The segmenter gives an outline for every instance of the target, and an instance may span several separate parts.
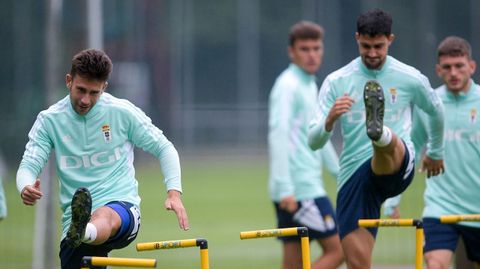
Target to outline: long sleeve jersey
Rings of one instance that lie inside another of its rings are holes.
[[[411,125],[411,109],[414,104],[430,115],[428,125],[431,139],[428,148],[428,155],[435,159],[443,159],[443,105],[431,87],[427,78],[414,68],[403,63],[388,55],[386,61],[380,70],[369,70],[358,57],[342,68],[328,75],[322,85],[319,96],[319,112],[311,124],[309,132],[309,143],[312,148],[321,148],[333,133],[325,131],[325,121],[336,99],[347,94],[355,100],[349,112],[345,113],[336,121],[340,123],[343,136],[343,149],[340,159],[340,172],[337,187],[339,191],[343,185],[363,163],[372,157],[373,150],[365,129],[365,109],[363,97],[364,86],[368,80],[377,80],[383,88],[385,100],[384,124],[392,130],[400,138],[405,142],[408,147],[413,147],[410,137]]]
[[[467,92],[456,95],[452,93],[443,85],[436,90],[444,105],[445,109],[445,156],[444,161],[445,173],[426,179],[426,187],[424,195],[425,206],[422,216],[437,218],[443,215],[472,214],[480,214],[480,202],[478,193],[480,189],[480,168],[478,164],[480,159],[480,121],[479,117],[480,105],[480,86],[471,81],[471,86]],[[412,139],[418,152],[424,147],[428,135],[425,129],[425,116],[423,112],[414,110],[414,125],[412,131]],[[472,222],[461,222],[462,225],[480,228],[480,223]]]
[[[86,187],[90,190],[92,197],[92,211],[112,201],[125,201],[139,206],[138,183],[135,177],[134,162],[134,145],[139,147],[155,156],[159,159],[167,188],[181,191],[181,175],[178,154],[172,144],[141,110],[128,101],[116,98],[107,93],[103,93],[93,108],[85,115],[80,115],[75,112],[71,104],[69,95],[39,114],[29,134],[29,140],[17,173],[17,188],[21,192],[25,186],[33,184],[48,160],[51,150],[55,149],[55,159],[60,188],[60,203],[63,214],[62,223],[64,237],[70,224],[71,214],[70,202],[76,189],[80,187]]]
[[[269,188],[271,200],[278,202],[286,196],[294,195],[297,200],[310,199],[326,195],[322,178],[322,166],[326,168],[335,178],[338,173],[338,157],[330,142],[320,151],[315,152],[309,148],[307,135],[309,122],[315,116],[317,94],[318,90],[314,76],[310,75],[293,63],[278,77],[271,91],[269,101],[269,132],[268,137],[270,161]]]
[[[6,217],[7,215],[7,207],[5,194],[3,186],[2,180],[0,177],[0,219],[2,219]]]

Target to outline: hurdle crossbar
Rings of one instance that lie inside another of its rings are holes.
[[[273,229],[263,230],[245,231],[240,233],[240,239],[251,239],[271,237],[297,236],[299,236],[301,240],[302,262],[302,269],[310,269],[310,251],[309,244],[308,229],[305,227],[294,227],[292,228],[287,228]]]
[[[451,223],[455,223],[465,221],[473,222],[477,222],[480,221],[480,214],[472,214],[468,215],[444,215],[440,217],[441,224],[442,223],[446,223],[444,224]]]
[[[415,262],[415,269],[421,269],[423,266],[423,247],[424,235],[423,224],[421,220],[411,219],[361,219],[358,221],[358,225],[365,228],[380,227],[416,227],[416,239]]]
[[[92,266],[112,266],[133,267],[139,267],[156,268],[157,261],[154,259],[124,258],[104,257],[90,256],[86,256],[82,258],[81,265],[81,269],[88,269]]]
[[[200,249],[201,269],[209,269],[208,245],[207,239],[199,238],[197,239],[188,239],[178,240],[162,241],[154,242],[138,243],[136,246],[137,251],[155,250],[162,249],[173,249],[178,248],[197,247],[197,245]]]

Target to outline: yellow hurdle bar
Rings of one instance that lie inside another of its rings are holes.
[[[361,219],[357,222],[360,227],[364,227],[368,228],[373,227],[390,227],[411,226],[415,226],[414,221],[413,219]]]
[[[200,253],[201,269],[209,269],[208,243],[206,239],[201,238],[197,239],[189,239],[177,240],[165,241],[142,243],[138,243],[136,246],[137,251],[141,251],[163,249],[185,248],[188,247],[196,247],[196,246],[200,247]]]
[[[441,224],[442,223],[446,223],[444,224],[451,223],[455,223],[465,221],[480,221],[480,214],[473,214],[469,215],[445,215],[440,217]]]
[[[301,240],[302,262],[302,269],[311,269],[310,260],[310,251],[309,244],[308,229],[305,227],[292,227],[294,228],[289,228],[273,229],[263,230],[245,231],[240,233],[240,239],[250,239],[272,237],[297,236],[300,236]]]
[[[416,240],[415,261],[415,269],[421,269],[423,266],[423,248],[424,234],[423,225],[422,221],[414,219],[361,219],[358,221],[358,225],[365,228],[382,227],[406,227],[411,226],[416,227]]]
[[[295,236],[299,235],[299,232],[297,227],[292,228],[272,229],[265,230],[245,231],[240,233],[240,239],[251,239],[269,237],[274,237],[291,236]]]
[[[184,248],[189,247],[196,247],[197,245],[197,239],[185,239],[183,240],[159,241],[159,242],[138,243],[136,246],[137,251],[153,250],[162,249]]]
[[[156,268],[156,259],[148,259],[126,258],[100,257],[92,256],[84,256],[82,260],[81,269],[87,269],[93,266],[111,266],[134,267],[141,267]]]

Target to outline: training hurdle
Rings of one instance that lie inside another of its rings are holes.
[[[424,235],[423,224],[421,220],[411,219],[361,219],[358,221],[358,225],[365,228],[380,227],[416,227],[416,242],[415,269],[421,269],[423,266],[423,245]]]
[[[92,256],[85,256],[82,260],[81,265],[81,269],[88,269],[92,266],[111,266],[134,267],[141,267],[156,268],[156,259],[148,259],[126,258],[100,257]]]
[[[468,215],[444,215],[440,217],[440,222],[446,224],[456,223],[464,221],[475,222],[480,222],[480,214],[472,214]]]
[[[136,246],[137,251],[141,251],[163,249],[170,249],[179,248],[194,247],[199,246],[200,250],[201,269],[209,269],[208,245],[207,239],[199,238],[197,239],[186,239],[180,240],[162,241],[156,242],[138,243]]]
[[[271,237],[297,236],[301,237],[301,241],[302,261],[303,269],[310,269],[310,250],[308,234],[308,229],[305,227],[294,227],[292,228],[287,228],[275,229],[263,230],[245,231],[240,233],[240,239],[251,239]]]

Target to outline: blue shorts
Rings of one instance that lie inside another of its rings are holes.
[[[410,184],[414,176],[414,154],[405,144],[405,157],[401,168],[395,175],[388,175],[376,176],[373,172],[371,166],[371,158],[364,162],[346,182],[341,188],[337,196],[337,214],[340,238],[342,239],[348,234],[358,228],[358,219],[378,219],[380,215],[381,204],[388,198],[395,196],[403,192]],[[376,238],[377,228],[368,228],[369,232]]]
[[[130,244],[136,237],[140,227],[140,210],[134,205],[128,202],[116,201],[115,202],[111,202],[105,205],[113,209],[121,216],[122,224],[119,230],[115,236],[109,239],[104,243],[100,245],[93,245],[82,243],[78,248],[70,248],[66,243],[64,238],[60,245],[60,252],[59,254],[61,262],[61,269],[80,269],[81,261],[84,256],[98,256],[107,257],[109,252],[114,249],[118,249],[123,248]],[[93,269],[102,269],[107,267],[90,267]]]
[[[311,240],[327,238],[328,237],[338,233],[335,213],[332,205],[330,201],[327,197],[319,197],[319,198],[303,200],[298,202],[298,208],[296,212],[292,214],[284,210],[279,208],[279,203],[274,203],[275,206],[278,224],[278,228],[298,227],[303,226],[308,228],[309,239]],[[280,240],[285,241],[296,241],[301,240],[297,237],[279,237]]]
[[[459,237],[462,237],[467,254],[468,259],[475,262],[480,263],[480,228],[476,228],[457,224],[441,224],[438,218],[424,218],[423,221],[425,237],[424,253],[435,250],[446,249],[455,252]]]

